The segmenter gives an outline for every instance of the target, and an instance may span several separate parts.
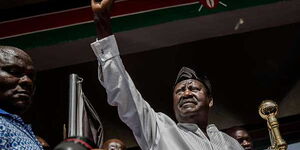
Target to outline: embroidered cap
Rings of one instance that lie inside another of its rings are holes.
[[[174,87],[180,82],[184,80],[193,79],[200,81],[205,87],[207,91],[207,95],[210,96],[212,96],[212,89],[211,84],[209,80],[205,75],[201,74],[199,74],[198,77],[195,71],[187,67],[182,67],[177,76]]]

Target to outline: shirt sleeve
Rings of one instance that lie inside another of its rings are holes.
[[[98,77],[100,82],[106,90],[108,103],[113,106],[117,106],[120,119],[130,127],[133,132],[136,139],[142,149],[150,149],[154,143],[153,143],[158,136],[157,131],[157,115],[147,102],[143,98],[136,88],[132,80],[129,75],[125,69],[121,59],[119,55],[119,51],[114,35],[113,35],[97,41],[91,44],[91,46],[97,58],[98,62]]]
[[[221,133],[226,140],[227,142],[227,146],[229,146],[228,150],[229,149],[240,150],[244,150],[244,149],[236,139],[235,139],[223,132],[221,132]]]

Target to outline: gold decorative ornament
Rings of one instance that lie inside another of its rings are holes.
[[[270,100],[264,100],[259,107],[259,114],[263,119],[267,120],[267,124],[270,138],[271,144],[271,145],[269,148],[269,149],[274,150],[285,150],[287,149],[287,145],[283,138],[282,140],[282,138],[279,129],[279,124],[276,118],[276,116],[278,112],[278,106],[274,101]]]

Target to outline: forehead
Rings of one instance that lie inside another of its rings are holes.
[[[186,79],[188,80],[184,80],[176,84],[175,89],[178,88],[182,87],[183,86],[189,85],[200,86],[204,86],[200,81],[193,79]]]
[[[109,143],[109,145],[120,146],[122,145],[118,142],[114,141],[113,141]]]
[[[21,65],[32,66],[32,61],[30,57],[26,53],[22,51],[17,49],[12,49],[7,48],[3,49],[0,49],[0,64],[3,65]]]
[[[244,130],[238,130],[235,132],[235,136],[240,137],[248,137],[249,136],[247,132]]]

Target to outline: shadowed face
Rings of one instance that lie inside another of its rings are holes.
[[[44,150],[50,150],[51,148],[47,142],[42,138],[38,136],[36,136],[37,140],[39,141],[42,146]]]
[[[234,134],[233,132],[233,138],[235,138],[241,145],[245,150],[253,150],[253,145],[252,140],[250,136],[247,131],[243,130],[236,130]]]
[[[105,150],[126,150],[126,146],[125,145],[121,140],[117,139],[111,139],[105,142],[103,147],[104,149]]]
[[[0,108],[10,113],[21,115],[31,104],[31,98],[33,94],[34,90],[34,81],[35,73],[31,58],[24,52],[19,49],[11,47],[0,47]]]
[[[109,150],[123,150],[121,148],[121,144],[116,142],[111,142],[110,144],[109,142],[108,149]]]
[[[197,120],[193,120],[197,117],[192,117],[195,116],[199,116],[200,113],[205,113],[207,114],[209,109],[212,105],[212,98],[208,97],[207,94],[205,86],[199,81],[197,80],[191,79],[187,79],[189,80],[184,80],[180,82],[175,86],[173,94],[173,107],[176,117],[177,120],[182,123],[197,123]]]

